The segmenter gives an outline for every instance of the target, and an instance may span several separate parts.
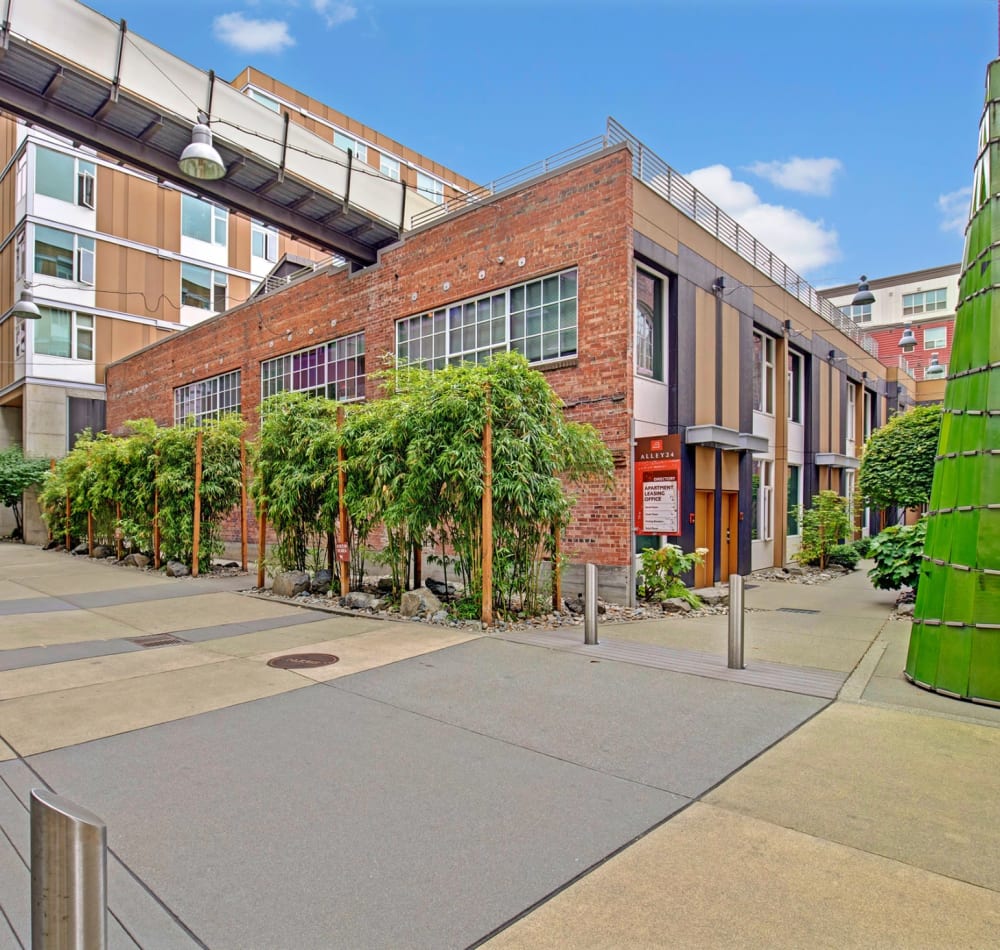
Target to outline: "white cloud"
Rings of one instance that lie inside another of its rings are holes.
[[[243,52],[252,53],[278,53],[295,44],[295,39],[289,34],[287,22],[279,20],[265,20],[247,19],[240,13],[229,13],[217,16],[213,22],[213,34],[222,42]]]
[[[813,221],[794,209],[762,202],[751,186],[734,179],[729,168],[722,165],[715,165],[689,173],[685,177],[696,187],[722,208],[751,234],[792,268],[802,274],[828,264],[840,257],[837,232],[825,226],[822,221]]]
[[[328,28],[332,28],[355,19],[357,15],[357,8],[351,3],[344,0],[312,0],[312,6],[324,19]]]
[[[938,208],[942,216],[940,227],[943,232],[954,232],[963,236],[969,219],[969,205],[971,198],[971,187],[966,187],[956,191],[939,196],[937,200]]]
[[[750,172],[769,181],[778,187],[810,195],[827,196],[831,194],[834,177],[844,168],[841,161],[834,158],[818,158],[810,159],[794,157],[786,161],[757,162],[747,168]]]

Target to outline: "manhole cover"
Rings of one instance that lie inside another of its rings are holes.
[[[776,611],[798,614],[819,614],[820,610],[811,609],[797,608],[779,607]]]
[[[273,658],[266,663],[269,667],[281,669],[298,669],[320,667],[337,663],[340,658],[332,654],[312,653],[285,655]]]
[[[143,648],[151,648],[184,643],[186,641],[167,633],[162,633],[125,639]]]

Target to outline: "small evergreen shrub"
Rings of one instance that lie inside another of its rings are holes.
[[[827,564],[839,566],[848,570],[854,570],[860,557],[853,543],[833,546],[829,551],[827,557]]]
[[[870,537],[861,537],[851,542],[854,549],[857,554],[859,559],[869,558],[873,539]]]

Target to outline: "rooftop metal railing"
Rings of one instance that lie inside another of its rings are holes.
[[[873,356],[878,357],[878,344],[789,266],[613,118],[608,117],[605,135],[589,139],[457,197],[446,198],[443,202],[414,216],[412,226],[418,227],[457,210],[478,202],[615,144],[627,142],[632,152],[634,176],[748,262],[767,277]]]
[[[347,263],[345,259],[337,254],[328,258],[308,264],[297,270],[284,275],[267,275],[255,289],[252,296],[260,296],[268,294],[283,288],[296,281],[326,266],[337,266]]]

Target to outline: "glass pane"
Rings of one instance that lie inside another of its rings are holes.
[[[568,300],[564,300],[560,305],[561,323],[563,327],[571,326],[575,326],[577,321],[577,302],[575,298]]]
[[[525,308],[525,290],[523,286],[513,288],[510,292],[510,302],[511,312],[520,311]]]
[[[557,302],[553,304],[547,304],[543,309],[543,318],[542,325],[545,332],[558,330],[559,326],[559,306]]]
[[[524,337],[525,319],[523,313],[519,313],[511,316],[511,337],[513,341]]]
[[[42,318],[36,322],[34,333],[35,344],[34,348],[36,353],[68,358],[72,357],[71,348],[71,314],[67,311],[41,307]]]
[[[551,359],[559,356],[559,336],[557,332],[543,334],[542,354],[544,359]]]
[[[74,202],[74,178],[75,174],[73,157],[43,148],[36,148],[36,159],[35,189],[37,194],[47,195],[68,202]]]
[[[541,341],[540,337],[532,337],[526,341],[525,355],[529,361],[538,361],[541,357]]]
[[[526,286],[527,306],[532,307],[538,307],[541,303],[541,281],[536,281]]]
[[[573,329],[561,331],[560,337],[561,355],[566,356],[575,355],[577,350],[577,331]]]
[[[208,310],[210,302],[210,293],[211,273],[208,269],[182,263],[182,286],[181,290],[182,304]]]
[[[562,299],[577,296],[577,271],[575,269],[559,276],[560,284],[560,295]]]
[[[528,335],[538,334],[541,330],[541,311],[539,307],[528,311],[527,315],[526,330]]]
[[[506,319],[502,316],[493,320],[492,327],[492,343],[496,344],[505,342]]]
[[[558,301],[559,297],[559,281],[557,277],[550,277],[543,280],[543,303],[550,303]]]
[[[212,205],[188,195],[182,195],[182,234],[186,236],[207,242],[212,242]]]
[[[73,235],[67,232],[41,226],[35,226],[35,273],[69,280],[73,280]]]

